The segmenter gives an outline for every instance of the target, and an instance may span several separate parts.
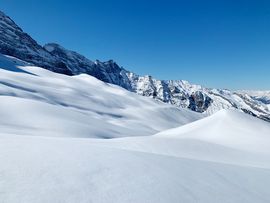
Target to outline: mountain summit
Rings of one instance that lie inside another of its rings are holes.
[[[225,109],[234,108],[259,118],[270,121],[270,112],[269,104],[263,99],[251,95],[247,92],[236,92],[224,90],[205,88],[199,85],[194,85],[182,80],[159,80],[149,76],[140,76],[124,69],[112,60],[105,62],[97,61],[92,61],[81,55],[73,51],[68,50],[55,43],[49,43],[44,46],[40,45],[26,33],[9,17],[0,11],[0,53],[7,55],[13,56],[22,60],[57,73],[68,75],[77,75],[83,73],[91,75],[105,82],[117,85],[138,94],[156,99],[163,102],[172,104],[176,106],[190,109],[194,111],[206,114],[211,114],[221,109]]]

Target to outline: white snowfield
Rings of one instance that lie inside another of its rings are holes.
[[[197,202],[209,203],[270,202],[270,124],[266,122],[233,110],[224,110],[205,118],[200,114],[166,105],[129,92],[121,88],[101,82],[92,77],[84,75],[72,77],[57,74],[35,67],[10,57],[0,55],[0,203],[78,203],[112,203],[159,203]]]

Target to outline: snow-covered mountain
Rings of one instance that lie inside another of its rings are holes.
[[[269,107],[266,103],[261,100],[252,96],[245,92],[236,92],[228,90],[217,89],[209,88],[205,88],[199,85],[193,85],[186,81],[180,80],[176,81],[168,80],[159,80],[155,79],[150,76],[138,76],[131,73],[128,75],[132,84],[133,91],[141,95],[148,96],[164,102],[172,104],[181,107],[190,109],[194,111],[203,113],[209,115],[214,113],[222,109],[237,109],[244,112],[267,121],[270,121],[270,111]]]
[[[141,95],[150,97],[163,102],[172,104],[178,107],[188,108],[194,111],[207,114],[211,114],[221,109],[227,109],[234,108],[265,120],[270,121],[270,114],[269,101],[264,98],[259,99],[246,92],[232,92],[234,91],[205,88],[199,85],[194,85],[182,80],[159,80],[149,76],[140,76],[126,70],[118,65],[114,61],[110,60],[106,62],[96,61],[92,61],[81,55],[73,51],[68,50],[57,44],[53,43],[47,44],[43,47],[39,44],[27,34],[8,17],[4,13],[0,12],[0,53],[13,56],[20,59],[55,72],[70,75],[77,75],[83,73],[91,75],[105,82],[118,85],[130,91],[135,92]]]
[[[19,27],[15,23],[13,20],[0,11],[0,53],[7,55],[13,56],[20,59],[31,63],[37,66],[42,67],[55,72],[64,74],[69,75],[76,75],[81,73],[85,73],[93,76],[105,82],[114,84],[125,87],[127,78],[125,74],[122,75],[122,69],[116,63],[111,60],[103,63],[99,61],[94,62],[75,52],[66,49],[57,44],[53,43],[47,44],[43,47],[40,45]]]

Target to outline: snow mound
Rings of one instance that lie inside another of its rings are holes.
[[[118,139],[108,142],[104,141],[103,143],[107,146],[124,149],[163,155],[207,161],[218,163],[223,163],[244,166],[266,168],[270,168],[270,127],[269,123],[237,111],[233,110],[222,110],[213,115],[191,123],[187,124],[183,126],[163,131],[153,136],[132,138]]]
[[[197,139],[226,146],[234,147],[238,149],[248,150],[261,151],[269,152],[270,142],[270,125],[265,121],[260,120],[235,110],[221,110],[215,114],[206,118],[200,120],[186,125],[185,126],[167,130],[159,133],[155,136],[168,136],[181,139],[182,138]]]

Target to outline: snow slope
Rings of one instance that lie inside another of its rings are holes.
[[[0,134],[0,158],[1,162],[0,171],[1,176],[0,199],[6,202],[55,202],[135,202],[148,202],[153,203],[164,202],[231,202],[235,203],[240,202],[270,202],[270,180],[269,123],[256,119],[238,112],[225,111],[181,127],[166,131],[153,136],[117,138],[117,139],[62,138],[12,135],[8,134]],[[255,127],[262,127],[263,131],[254,130],[249,124],[255,122]],[[240,122],[240,129],[236,122],[226,122],[226,118]],[[232,130],[224,130],[224,126]],[[225,136],[229,137],[227,142]],[[247,136],[247,140],[243,139]]]
[[[149,203],[168,202],[242,202],[270,202],[270,172],[269,168],[263,168],[230,164],[222,164],[217,162],[203,161],[183,157],[162,155],[162,149],[158,149],[160,153],[141,152],[134,150],[122,149],[105,146],[100,143],[93,144],[91,139],[84,138],[80,139],[74,138],[53,138],[0,135],[0,158],[1,162],[0,171],[1,175],[0,198],[3,202],[32,202],[36,203],[57,202],[73,203],[78,202],[116,202]]]
[[[222,110],[217,113],[204,119],[186,125],[182,127],[167,130],[157,134],[157,136],[163,136],[165,137],[170,136],[181,139],[181,138],[198,139],[208,142],[231,147],[239,149],[244,150],[269,153],[270,156],[270,125],[265,122],[241,113],[235,110]]]
[[[6,118],[0,120],[1,132],[6,133],[36,135],[49,136],[89,137],[108,138],[127,136],[137,136],[150,135],[165,129],[178,126],[202,118],[202,115],[191,111],[174,107],[137,95],[117,86],[107,84],[89,75],[80,75],[72,77],[54,73],[37,67],[33,67],[26,63],[11,57],[0,55],[0,114],[1,118]]]
[[[109,202],[124,203],[129,202],[134,203],[199,202],[207,203],[226,202],[248,202],[252,203],[270,202],[270,123],[237,111],[224,110],[205,118],[200,114],[168,105],[134,94],[116,86],[107,84],[87,75],[80,75],[71,77],[50,72],[11,57],[0,55],[0,202],[11,203],[23,202],[34,203],[66,203],[85,202],[105,203]]]
[[[133,137],[121,139],[114,139],[109,142],[103,141],[106,146],[124,149],[171,156],[221,163],[264,168],[270,168],[270,123],[258,119],[235,110],[222,110],[203,119],[187,124],[183,126],[163,131],[152,136],[144,137]],[[98,143],[103,142],[99,140]]]

